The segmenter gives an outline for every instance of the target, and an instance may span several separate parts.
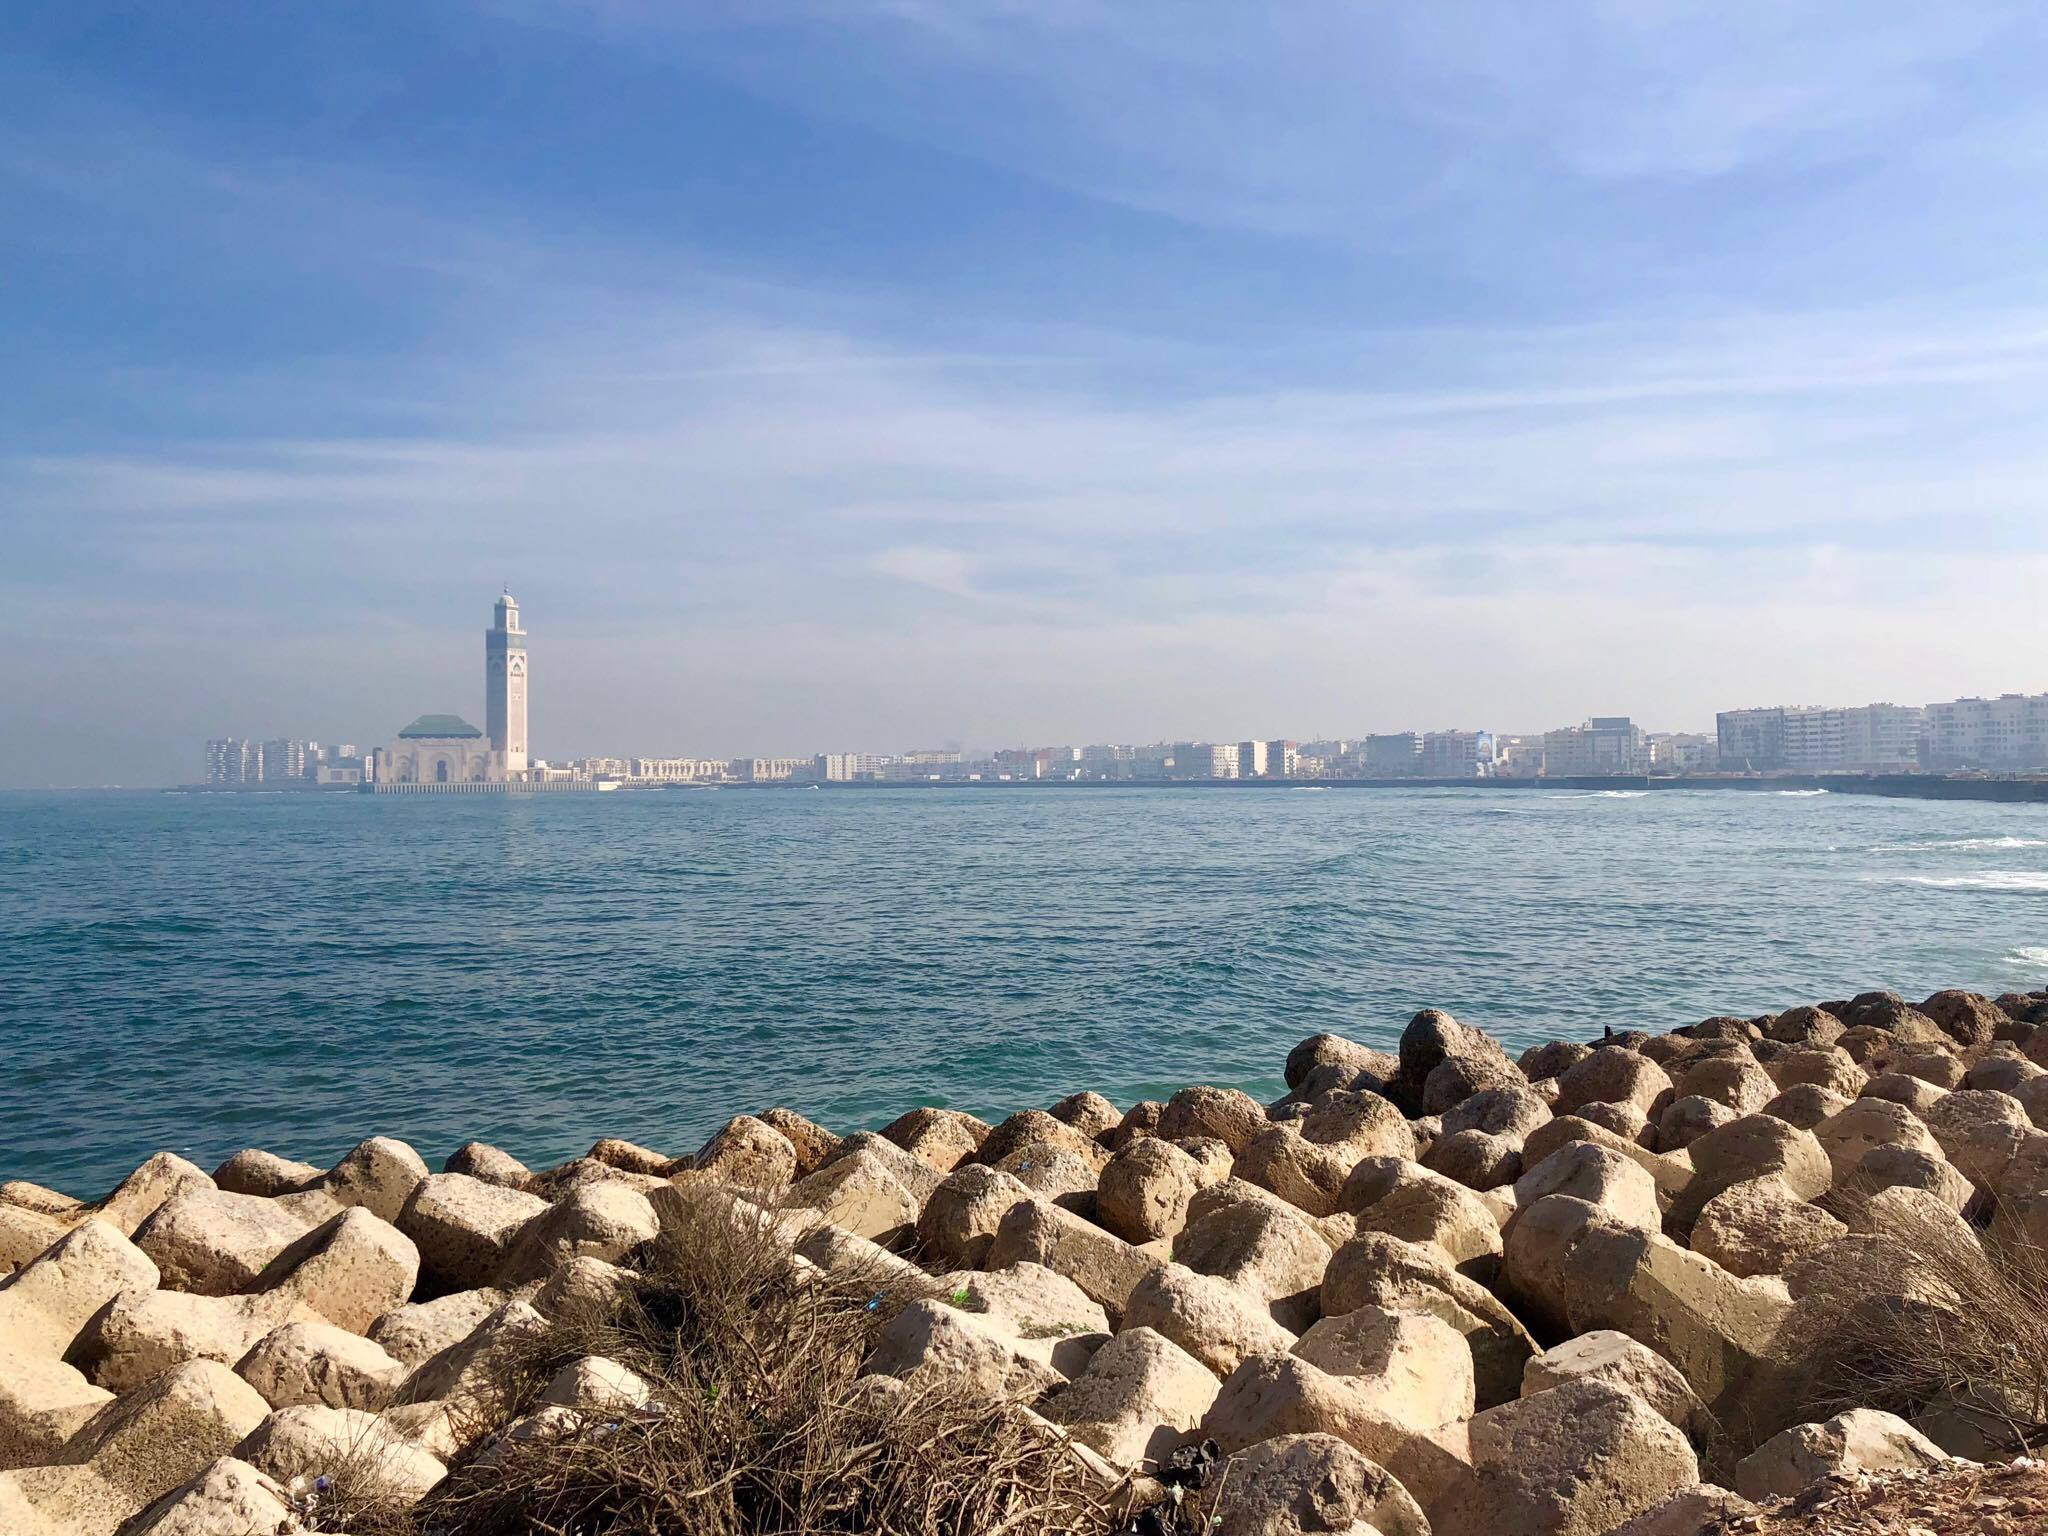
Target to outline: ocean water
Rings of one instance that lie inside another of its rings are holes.
[[[324,1165],[371,1132],[406,1138],[434,1164],[474,1136],[538,1164],[577,1154],[605,1134],[686,1152],[733,1113],[786,1103],[839,1130],[872,1127],[921,1102],[997,1116],[1091,1087],[1124,1104],[1204,1080],[1277,1096],[1286,1049],[1317,1029],[1390,1044],[1416,1008],[1439,1005],[1518,1044],[1788,1006],[1885,986],[1915,997],[1952,984],[1994,992],[2048,986],[2048,808],[1787,793],[1247,789],[730,790],[545,797],[0,795],[0,1172],[95,1196],[159,1148],[208,1166],[248,1144]]]

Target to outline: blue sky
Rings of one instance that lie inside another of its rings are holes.
[[[1623,710],[1658,728],[1705,728],[1717,706],[2048,689],[2048,13],[2033,5],[1443,3],[531,3],[17,6],[0,29],[0,735],[0,784],[191,778],[203,736],[225,731],[378,741],[424,710],[479,711],[479,630],[501,581],[521,595],[534,637],[536,750],[735,753],[1483,726],[1514,731]]]

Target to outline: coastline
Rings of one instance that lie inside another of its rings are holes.
[[[247,1148],[209,1172],[162,1153],[93,1201],[14,1180],[0,1189],[0,1344],[10,1368],[0,1410],[0,1512],[17,1531],[204,1532],[203,1512],[237,1500],[292,1532],[371,1528],[323,1523],[319,1475],[374,1484],[387,1531],[451,1530],[481,1498],[533,1496],[598,1452],[661,1455],[661,1424],[700,1407],[704,1385],[617,1320],[656,1291],[716,1286],[703,1254],[764,1289],[748,1303],[840,1318],[831,1359],[805,1361],[885,1419],[935,1390],[993,1405],[959,1433],[1021,1435],[1065,1499],[1056,1529],[1108,1530],[1147,1507],[1168,1536],[1184,1503],[1224,1536],[1317,1530],[1289,1500],[1304,1481],[1338,1489],[1347,1527],[1398,1536],[1492,1530],[1527,1536],[1694,1536],[1737,1518],[1792,1532],[1829,1479],[1925,1502],[2012,1459],[2048,1408],[1999,1363],[2048,1327],[2023,1283],[2048,1257],[2048,994],[1938,992],[1917,1005],[1884,993],[1508,1052],[1435,1008],[1415,1015],[1391,1052],[1318,1033],[1289,1051],[1275,1102],[1203,1085],[1123,1108],[1087,1090],[991,1124],[956,1111],[913,1108],[879,1132],[841,1136],[786,1107],[735,1115],[699,1149],[678,1155],[602,1136],[584,1156],[542,1171],[473,1141],[430,1168],[413,1147],[374,1135],[326,1170]],[[1943,1298],[1966,1281],[2011,1287],[1988,1332]],[[605,1316],[622,1360],[590,1349],[592,1316]],[[1915,1345],[1932,1331],[1963,1379]]]

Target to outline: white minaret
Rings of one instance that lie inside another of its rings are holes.
[[[493,750],[501,755],[506,774],[523,773],[528,765],[527,683],[526,634],[521,627],[517,601],[507,590],[495,603],[493,627],[486,631],[486,674],[485,733]]]

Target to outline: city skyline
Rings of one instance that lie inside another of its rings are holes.
[[[89,0],[21,16],[6,55],[0,339],[20,381],[0,433],[0,786],[189,778],[193,743],[240,720],[286,736],[386,737],[392,700],[471,697],[442,626],[480,587],[546,595],[557,748],[592,753],[673,721],[663,746],[728,754],[796,744],[1264,736],[1485,719],[1540,729],[1597,707],[1697,730],[1730,701],[1944,698],[2042,687],[2048,585],[2048,287],[2042,283],[2048,18],[2038,7],[1892,4],[1214,8],[1202,27],[1164,5],[459,5],[202,9],[203,20]]]

